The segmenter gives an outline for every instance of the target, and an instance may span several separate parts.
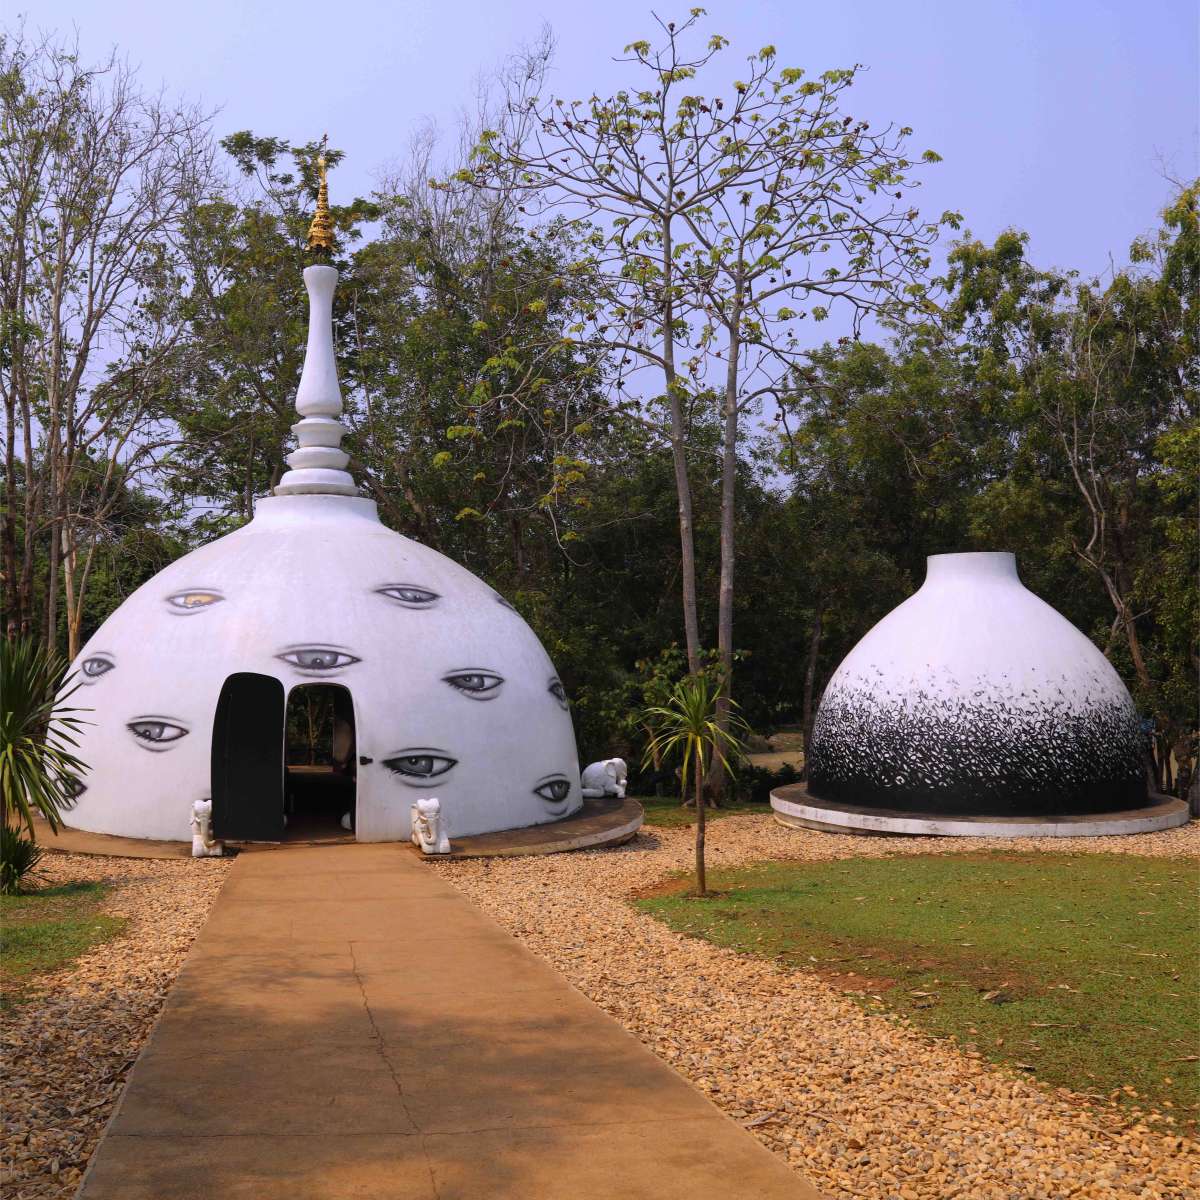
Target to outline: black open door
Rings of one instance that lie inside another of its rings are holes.
[[[212,739],[211,776],[214,837],[227,841],[281,841],[284,833],[284,777],[285,697],[283,685],[275,678],[253,673],[236,673],[225,681],[218,701]]]

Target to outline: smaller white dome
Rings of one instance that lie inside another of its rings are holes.
[[[1020,583],[1012,553],[969,553],[930,556],[924,586],[863,636],[830,679],[816,717],[808,763],[808,791],[815,797],[861,806],[950,815],[1036,816],[1135,809],[1148,802],[1141,733],[1131,697],[1114,668],[1088,638]]]

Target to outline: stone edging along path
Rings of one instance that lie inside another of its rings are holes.
[[[637,841],[622,849],[538,859],[444,863],[435,868],[770,1147],[831,1197],[870,1200],[1058,1200],[1066,1198],[1189,1200],[1200,1193],[1200,1145],[1129,1124],[1127,1115],[1086,1108],[1079,1099],[998,1070],[949,1043],[926,1037],[896,1020],[867,1013],[816,975],[788,970],[680,935],[628,904],[628,895],[691,865],[692,833],[687,829],[644,829]],[[963,839],[873,839],[783,828],[766,816],[748,815],[713,821],[708,831],[709,865],[732,866],[775,859],[823,861],[842,858],[997,849],[997,843]],[[1005,842],[1006,849],[1200,856],[1200,822],[1183,828],[1119,839],[1052,839]]]

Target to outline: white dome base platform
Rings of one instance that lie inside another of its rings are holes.
[[[771,792],[770,801],[776,821],[786,826],[845,834],[992,838],[1117,836],[1160,831],[1188,823],[1189,807],[1181,800],[1154,794],[1147,806],[1132,810],[1088,814],[1050,815],[1041,817],[951,816],[852,805],[811,796],[803,783],[778,788]]]
[[[410,842],[396,842],[398,849],[426,859],[529,856],[617,846],[633,840],[644,821],[644,810],[639,802],[631,798],[586,799],[578,811],[563,819],[535,826],[452,839],[450,855],[425,856]],[[120,858],[191,858],[191,842],[151,840],[92,833],[63,826],[54,834],[42,819],[37,819],[37,844],[52,852]],[[282,842],[231,844],[230,853],[272,851],[295,846],[363,844],[355,842],[351,833],[340,837],[315,839],[295,838]]]
[[[524,828],[463,837],[452,841],[450,855],[426,857],[413,845],[411,851],[423,858],[441,857],[453,859],[541,855],[622,845],[635,837],[644,820],[644,810],[639,802],[631,798],[584,799],[581,809],[562,820]]]

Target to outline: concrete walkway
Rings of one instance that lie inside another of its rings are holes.
[[[754,1139],[425,865],[396,845],[347,845],[241,855],[185,964],[80,1188],[85,1200],[184,1200],[195,1197],[306,1200],[517,1200],[816,1200],[816,1194]]]

